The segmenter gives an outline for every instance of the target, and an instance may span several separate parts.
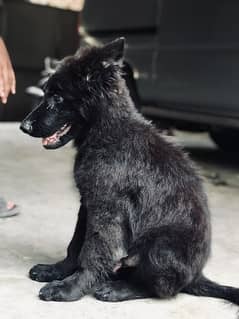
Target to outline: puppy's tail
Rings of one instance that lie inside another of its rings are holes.
[[[200,277],[200,278],[183,289],[182,292],[193,295],[198,296],[213,297],[227,300],[237,305],[239,305],[239,289],[237,288],[232,287],[228,286],[220,285],[212,281],[211,281],[203,276]]]

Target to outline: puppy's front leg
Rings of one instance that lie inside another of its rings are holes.
[[[77,225],[76,225],[73,237],[68,247],[67,252],[67,257],[63,260],[54,264],[39,264],[32,267],[29,273],[30,279],[41,282],[50,282],[54,280],[61,280],[69,276],[75,272],[77,268],[79,255],[84,242],[86,225],[87,211],[84,205],[81,205],[80,210],[78,216]]]
[[[39,296],[42,300],[51,301],[72,301],[77,300],[86,294],[91,293],[94,287],[98,286],[105,281],[109,274],[113,272],[114,265],[119,251],[123,253],[124,250],[123,243],[119,235],[123,231],[117,230],[118,226],[110,224],[106,225],[102,230],[102,234],[99,230],[96,232],[94,231],[87,235],[79,259],[80,263],[77,272],[61,281],[54,281],[41,288]]]

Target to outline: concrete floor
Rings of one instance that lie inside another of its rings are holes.
[[[181,294],[176,298],[169,301],[153,300],[142,300],[119,303],[102,303],[88,296],[77,302],[65,303],[44,302],[39,300],[37,296],[42,284],[31,281],[27,275],[31,266],[37,263],[52,263],[62,258],[73,231],[79,204],[78,195],[75,190],[71,174],[74,151],[70,145],[56,151],[47,151],[42,148],[39,140],[34,139],[22,134],[18,129],[18,124],[0,124],[0,194],[17,202],[21,207],[22,214],[17,217],[0,220],[0,318],[5,319],[21,319],[76,318],[89,319],[93,318],[136,319],[147,318],[193,319],[236,318],[237,307],[229,305],[221,301],[210,298],[200,298]],[[206,184],[212,214],[213,232],[213,239],[212,256],[204,272],[213,279],[225,284],[239,286],[239,237],[238,232],[239,218],[238,201],[239,189],[239,165],[236,160],[220,153],[204,134],[192,135],[179,133],[178,138],[187,148],[202,167],[203,174],[209,177]],[[215,173],[220,173],[223,186],[214,186]]]

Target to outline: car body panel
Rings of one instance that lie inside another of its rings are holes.
[[[99,4],[91,0],[87,0],[83,15],[83,28],[100,42],[105,42],[122,35],[127,38],[126,58],[134,70],[139,95],[144,106],[143,111],[146,115],[151,115],[155,117],[180,118],[184,115],[190,121],[194,118],[195,122],[239,127],[239,25],[238,21],[239,11],[239,2],[235,0],[191,1],[187,0],[137,1],[126,1],[114,2],[107,0],[102,0]]]

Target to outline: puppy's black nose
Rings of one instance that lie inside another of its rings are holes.
[[[20,126],[20,128],[24,133],[31,134],[33,130],[32,123],[30,120],[23,120]]]

